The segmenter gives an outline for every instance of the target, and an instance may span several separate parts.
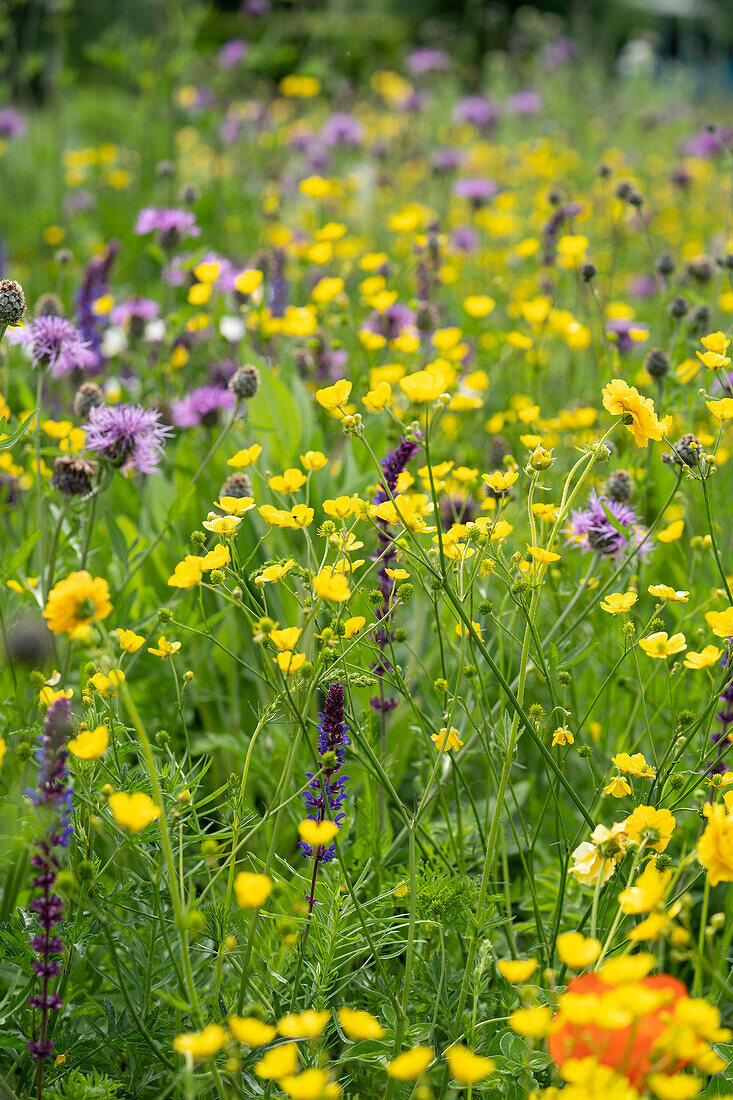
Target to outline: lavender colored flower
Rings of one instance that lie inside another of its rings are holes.
[[[160,412],[132,404],[119,404],[115,406],[103,405],[90,409],[86,429],[85,447],[116,467],[145,474],[158,473],[166,438],[173,430],[160,423]]]
[[[435,71],[445,71],[450,68],[451,60],[449,54],[442,50],[428,47],[422,47],[411,52],[407,59],[407,69],[416,76]]]
[[[727,148],[733,146],[733,127],[721,130],[710,130],[706,128],[686,140],[683,146],[683,155],[701,158],[709,158],[719,155]]]
[[[75,303],[77,324],[85,339],[90,343],[95,355],[95,367],[98,371],[104,361],[101,349],[101,334],[98,326],[100,319],[94,311],[93,306],[96,300],[109,292],[109,277],[111,268],[120,247],[119,242],[111,241],[104,252],[90,261],[86,268],[83,281],[76,294]]]
[[[110,317],[112,323],[128,329],[131,335],[141,336],[147,323],[157,319],[160,313],[160,305],[155,300],[135,296],[116,306],[111,310]]]
[[[387,645],[392,637],[387,625],[392,607],[392,596],[393,582],[386,570],[394,565],[396,557],[394,541],[389,534],[387,521],[377,518],[378,536],[378,549],[372,560],[379,563],[379,583],[382,599],[379,611],[380,625],[375,634],[375,641],[381,652],[379,658],[369,666],[380,680],[380,694],[370,700],[371,708],[386,713],[398,705],[397,699],[383,696],[383,676],[392,669],[386,654]],[[403,439],[395,450],[389,452],[381,462],[383,474],[382,484],[373,498],[373,503],[377,505],[384,503],[395,493],[399,476],[422,445],[416,440]]]
[[[178,208],[165,208],[147,207],[139,212],[134,231],[136,235],[144,235],[154,232],[159,234],[161,245],[168,250],[174,249],[184,237],[199,238],[201,231],[196,224],[195,216],[192,212]]]
[[[344,720],[344,687],[335,681],[330,684],[323,711],[319,715],[319,734],[317,749],[319,758],[329,757],[321,774],[316,778],[312,772],[306,773],[310,782],[303,795],[309,819],[318,822],[331,819],[338,826],[345,816],[342,810],[346,798],[344,788],[349,776],[341,774],[345,758],[345,749],[351,742],[346,735],[348,728]],[[316,865],[332,861],[336,853],[335,845],[321,846],[316,852],[302,840],[299,847],[305,857],[316,858]],[[311,906],[314,902],[312,895],[306,899]]]
[[[721,664],[723,668],[728,670],[730,676],[720,697],[721,708],[717,716],[720,726],[709,735],[715,748],[715,758],[706,763],[704,769],[707,774],[723,774],[730,769],[725,759],[727,751],[730,747],[730,736],[733,732],[733,660],[730,652],[726,652],[721,659]]]
[[[495,182],[489,179],[475,178],[458,179],[453,186],[453,192],[457,197],[466,199],[475,209],[482,207],[497,193],[498,188]]]
[[[488,98],[476,95],[467,97],[459,101],[454,108],[454,119],[459,122],[466,122],[482,130],[488,129],[496,123],[498,116],[496,105]]]
[[[321,137],[326,146],[331,147],[335,146],[356,147],[362,144],[364,137],[364,131],[361,122],[352,115],[346,112],[334,112],[326,120],[321,131]]]
[[[14,108],[9,106],[0,109],[0,137],[4,139],[15,139],[24,136],[27,130],[27,123],[24,117]]]
[[[463,252],[474,252],[479,246],[479,237],[475,230],[470,226],[457,226],[453,232],[451,240],[454,248]]]
[[[84,339],[83,335],[68,319],[50,314],[46,314],[35,318],[22,328],[12,328],[8,330],[7,337],[9,343],[29,347],[34,367],[49,369],[53,377],[59,377],[70,374],[75,370],[81,370],[96,366],[97,357],[90,343]]]
[[[546,43],[539,55],[541,64],[548,71],[552,71],[577,57],[578,47],[574,40],[564,36],[559,36]]]
[[[616,345],[620,354],[626,354],[634,348],[635,342],[631,335],[631,329],[646,331],[646,326],[634,322],[628,319],[617,319],[609,322],[607,326],[607,333],[615,338]]]
[[[460,166],[464,161],[465,157],[462,151],[449,146],[445,146],[435,150],[432,156],[432,164],[434,172],[441,174],[454,170]]]
[[[363,325],[366,330],[383,336],[388,340],[396,339],[404,330],[413,326],[415,322],[415,314],[411,309],[399,303],[395,303],[384,311],[374,311]]]
[[[97,204],[97,198],[92,192],[84,188],[78,188],[64,196],[62,204],[63,213],[68,219],[79,213],[85,213],[94,209]]]
[[[535,91],[528,89],[524,89],[511,96],[508,102],[509,109],[513,114],[522,115],[538,115],[542,109],[543,103],[542,97]]]
[[[64,945],[58,933],[58,927],[64,919],[64,902],[54,891],[62,849],[68,846],[73,832],[71,821],[73,791],[66,766],[67,752],[65,744],[70,732],[70,701],[66,698],[58,698],[48,708],[35,756],[39,766],[36,790],[26,792],[32,803],[44,816],[44,828],[36,840],[30,862],[37,872],[30,885],[39,892],[28,907],[36,915],[41,931],[31,938],[30,945],[37,957],[31,966],[40,981],[40,992],[30,997],[27,1003],[40,1012],[40,1030],[37,1037],[29,1040],[27,1046],[31,1056],[39,1063],[51,1057],[55,1044],[48,1037],[49,1012],[60,1009],[63,1003],[59,994],[51,991],[51,981],[61,973],[61,965],[57,957],[64,952]]]
[[[231,69],[236,67],[246,57],[249,48],[247,42],[243,39],[237,37],[226,42],[221,48],[218,54],[218,63],[224,69]]]
[[[653,550],[645,527],[639,523],[635,508],[630,504],[603,497],[592,491],[585,508],[573,510],[570,515],[568,525],[563,531],[568,537],[567,542],[584,552],[594,551],[604,557],[614,558],[617,562],[636,551],[634,556],[646,560]],[[610,513],[623,530],[619,530],[609,518]]]
[[[646,275],[638,275],[633,280],[629,288],[630,294],[634,297],[642,299],[653,297],[656,292],[656,285],[653,277]]]
[[[235,395],[227,389],[223,389],[210,385],[205,385],[195,389],[183,399],[173,403],[172,412],[173,423],[180,428],[187,428],[199,426],[211,427],[216,425],[219,421],[221,411],[227,409],[234,409],[236,402]]]
[[[243,15],[253,18],[262,18],[271,12],[271,0],[243,0],[240,10]]]

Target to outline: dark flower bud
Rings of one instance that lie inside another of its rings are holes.
[[[39,297],[35,305],[35,311],[36,316],[62,316],[64,312],[64,306],[59,296],[54,293],[49,292],[44,294]]]
[[[631,184],[627,181],[621,181],[616,187],[614,193],[617,198],[623,201],[629,201],[630,196],[633,192]]]
[[[255,366],[251,365],[245,365],[236,371],[229,383],[229,389],[238,397],[244,399],[252,398],[258,392],[260,384],[260,377],[259,372]]]
[[[44,621],[39,617],[28,616],[19,620],[8,632],[6,643],[6,650],[8,659],[14,662],[34,666],[43,665],[50,651],[50,637],[48,629]]]
[[[664,351],[658,348],[654,348],[649,351],[646,356],[644,362],[644,367],[647,372],[652,378],[659,379],[663,378],[670,371],[670,363],[668,358]]]
[[[705,256],[701,256],[689,261],[686,265],[686,273],[695,281],[701,283],[707,283],[713,278],[715,271],[714,261],[709,257]]]
[[[681,296],[675,296],[669,304],[667,308],[670,315],[671,316],[676,319],[680,319],[685,316],[689,309],[689,304],[685,298]]]
[[[236,471],[227,478],[221,487],[219,493],[219,499],[226,496],[237,498],[251,497],[252,493],[252,486],[250,477],[246,474],[240,471]]]
[[[156,175],[162,179],[169,178],[175,175],[176,167],[174,162],[166,159],[159,162],[156,166]]]
[[[67,496],[86,496],[92,491],[93,485],[92,480],[96,472],[95,465],[88,460],[74,455],[64,455],[55,459],[51,483],[55,489]]]
[[[673,257],[668,253],[662,253],[657,259],[655,264],[657,272],[661,275],[666,276],[674,272],[676,266]]]
[[[59,248],[55,254],[55,262],[61,266],[66,266],[72,262],[73,258],[73,254],[69,248]]]
[[[604,491],[604,495],[619,503],[625,504],[630,501],[633,495],[633,482],[630,473],[624,469],[620,469],[612,472],[609,476]]]
[[[587,261],[582,264],[579,269],[582,281],[586,283],[590,282],[594,278],[597,273],[597,269],[594,263]]]
[[[597,173],[600,178],[608,178],[612,173],[611,169],[606,163],[602,163],[598,166]]]
[[[633,206],[639,208],[643,205],[643,197],[638,191],[632,190],[627,199],[628,203]]]
[[[681,466],[682,465],[693,468],[699,466],[700,441],[691,433],[685,433],[674,445],[674,456],[671,461],[676,465]]]
[[[198,202],[201,196],[200,190],[195,184],[189,183],[185,183],[181,188],[178,195],[179,202],[183,205],[188,206],[193,206]]]
[[[26,306],[23,290],[20,284],[14,280],[4,279],[0,281],[0,324],[5,326],[18,324],[22,319],[25,312]]]
[[[75,416],[85,421],[91,408],[98,407],[104,404],[104,397],[101,389],[96,383],[90,382],[84,382],[75,395],[72,408]]]
[[[691,332],[709,328],[710,316],[709,306],[702,304],[693,308],[690,312],[687,319]]]

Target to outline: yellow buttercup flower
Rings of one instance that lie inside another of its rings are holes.
[[[527,544],[527,551],[532,558],[537,562],[543,564],[549,564],[560,560],[561,555],[543,548]]]
[[[308,819],[299,822],[298,829],[301,840],[312,848],[316,849],[328,845],[339,831],[339,826],[332,821],[315,821]]]
[[[604,792],[616,798],[626,797],[632,793],[632,788],[626,779],[622,776],[614,776],[603,788]]]
[[[653,849],[662,853],[668,845],[677,821],[667,808],[658,809],[645,805],[639,805],[632,813],[623,824],[623,828],[629,841],[635,841],[640,844],[644,843],[647,849]]]
[[[313,588],[317,596],[330,602],[343,602],[349,598],[351,594],[347,580],[344,574],[334,572],[333,567],[325,566],[313,579]]]
[[[543,1005],[537,1005],[533,1007],[514,1010],[509,1017],[509,1026],[519,1034],[529,1038],[540,1038],[547,1034],[553,1017],[552,1009]]]
[[[255,503],[253,497],[237,497],[223,496],[216,502],[216,506],[227,514],[240,517],[253,508]]]
[[[705,620],[715,636],[726,639],[733,636],[733,605],[720,612],[713,611],[705,613]]]
[[[290,1042],[275,1046],[266,1052],[263,1057],[254,1066],[256,1075],[267,1080],[277,1080],[297,1072],[298,1064],[297,1043]]]
[[[656,536],[659,541],[665,543],[670,543],[679,539],[683,533],[685,524],[683,519],[672,521],[666,528],[659,531]]]
[[[320,389],[316,391],[316,399],[321,406],[328,410],[334,410],[341,407],[347,403],[352,390],[352,383],[345,379],[339,379],[331,386]]]
[[[121,827],[135,833],[139,832],[149,824],[160,816],[161,810],[145,792],[137,792],[130,794],[121,791],[111,794],[108,800],[108,806],[117,824]]]
[[[203,573],[203,557],[195,555],[186,555],[185,559],[176,564],[173,574],[169,577],[167,582],[169,586],[185,589],[190,589],[194,587],[201,581]]]
[[[669,586],[662,584],[657,585],[650,585],[648,588],[649,593],[658,599],[670,602],[679,602],[684,603],[688,602],[689,596],[689,591],[675,590]]]
[[[254,1048],[265,1045],[273,1040],[277,1033],[275,1027],[265,1023],[255,1017],[240,1017],[235,1015],[228,1018],[228,1023],[232,1034],[236,1040]]]
[[[238,468],[245,468],[253,464],[259,457],[262,452],[262,447],[258,444],[254,444],[249,447],[240,450],[233,456],[227,460],[227,465]]]
[[[66,746],[72,754],[81,760],[93,760],[103,755],[109,745],[109,732],[106,726],[102,725],[92,730],[88,729],[79,732],[76,738],[69,741]]]
[[[272,889],[272,880],[266,875],[247,872],[239,872],[234,881],[234,890],[239,905],[243,908],[260,908],[268,898]]]
[[[337,1010],[338,1019],[345,1034],[354,1041],[367,1040],[377,1040],[383,1038],[385,1034],[385,1030],[376,1018],[364,1010],[342,1007]]]
[[[713,417],[722,422],[727,422],[733,419],[733,398],[723,398],[719,400],[706,401],[706,405]]]
[[[180,650],[181,646],[181,642],[168,642],[165,636],[159,636],[157,647],[148,647],[148,652],[164,660]]]
[[[622,772],[644,778],[652,778],[655,774],[655,769],[648,764],[643,753],[636,753],[632,755],[625,752],[621,752],[612,757],[612,763]]]
[[[306,1010],[300,1014],[290,1013],[282,1017],[278,1022],[277,1029],[281,1036],[289,1038],[315,1038],[321,1035],[331,1016],[328,1010],[320,1011]]]
[[[481,319],[489,315],[495,307],[496,303],[494,299],[487,295],[468,295],[462,302],[463,308],[468,315],[476,319]]]
[[[274,583],[282,579],[293,567],[296,563],[290,559],[282,564],[274,564],[263,569],[255,579],[256,585],[262,585],[266,583]]]
[[[238,292],[245,296],[251,295],[254,291],[258,289],[263,280],[263,272],[257,269],[245,269],[235,278],[235,287]]]
[[[623,379],[613,379],[603,390],[603,406],[612,415],[621,417],[623,422],[634,437],[636,444],[641,447],[647,447],[649,440],[661,441],[665,429],[663,423],[658,420],[652,400],[641,396],[635,387],[630,387]]]
[[[91,676],[89,682],[103,697],[115,697],[119,692],[121,687],[125,680],[125,673],[120,669],[112,669],[107,674],[98,672]]]
[[[495,1063],[490,1059],[476,1054],[467,1047],[461,1044],[454,1044],[445,1051],[445,1057],[452,1077],[463,1084],[473,1084],[483,1080],[495,1071]]]
[[[310,450],[300,456],[300,460],[304,468],[310,472],[316,472],[324,468],[328,464],[328,459],[323,452]]]
[[[681,633],[674,634],[670,638],[666,632],[659,631],[639,640],[639,647],[648,655],[657,659],[664,659],[686,650],[686,637]]]
[[[581,933],[576,931],[562,934],[557,937],[556,946],[560,958],[565,965],[576,970],[581,970],[593,964],[600,955],[601,945],[597,939],[590,937],[586,937]]]
[[[145,640],[144,636],[136,634],[133,630],[118,628],[115,632],[117,635],[120,646],[123,651],[130,653],[134,653],[144,644]]]
[[[328,1072],[324,1069],[312,1067],[296,1075],[288,1074],[278,1080],[278,1087],[292,1100],[321,1100],[326,1097],[326,1090],[328,1086]],[[334,1095],[341,1095],[339,1089]]]
[[[289,651],[284,651],[277,654],[273,659],[282,673],[289,675],[294,675],[301,667],[305,662],[306,659],[304,654],[300,654]]]
[[[638,600],[638,593],[631,591],[624,593],[609,593],[601,602],[599,607],[611,615],[626,614]]]
[[[173,1041],[173,1047],[177,1053],[190,1056],[193,1060],[206,1060],[212,1057],[225,1046],[229,1038],[229,1034],[226,1028],[218,1024],[212,1024],[201,1031],[178,1034]]]
[[[496,968],[499,973],[504,979],[512,984],[521,984],[528,981],[532,976],[536,970],[538,964],[536,959],[520,960],[513,959],[509,960],[499,960],[496,964]]]
[[[703,809],[707,822],[705,829],[697,845],[697,857],[701,864],[706,868],[711,887],[723,882],[733,882],[733,792],[725,792],[723,804],[717,803],[713,805],[707,803]]]
[[[720,659],[722,655],[722,650],[713,645],[708,645],[698,652],[694,651],[688,651],[683,661],[684,666],[689,669],[700,670],[711,666],[717,663]]]
[[[231,559],[231,553],[229,548],[226,544],[219,543],[201,559],[201,567],[203,571],[208,571],[216,569],[221,569],[229,563]]]
[[[464,741],[460,739],[458,730],[454,728],[449,729],[443,728],[437,733],[430,736],[437,749],[446,752],[459,749],[463,746]]]
[[[202,522],[202,526],[213,533],[217,534],[224,537],[229,537],[235,534],[241,522],[241,517],[231,515],[219,516],[213,511],[208,514],[207,519]]]
[[[434,1052],[431,1047],[423,1046],[417,1046],[411,1050],[403,1052],[390,1061],[387,1067],[387,1072],[390,1077],[403,1081],[413,1080],[421,1075],[428,1067],[434,1059]]]
[[[91,574],[85,570],[70,573],[64,580],[57,583],[48,595],[48,599],[43,613],[48,622],[49,629],[57,634],[64,633],[72,634],[77,628],[90,624],[93,620],[105,620],[112,611],[107,581],[102,578],[92,578]]]
[[[654,860],[650,860],[646,865],[634,884],[628,887],[619,894],[619,904],[622,911],[628,914],[639,914],[651,912],[663,903],[665,891],[672,877],[672,870],[661,871],[657,870]]]

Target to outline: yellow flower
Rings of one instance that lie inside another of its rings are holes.
[[[115,792],[108,798],[108,806],[117,824],[121,827],[135,833],[139,832],[149,824],[160,816],[161,810],[145,792],[135,792],[131,794],[123,792]]]
[[[97,729],[84,729],[79,731],[78,737],[69,741],[67,746],[68,750],[81,760],[95,760],[107,751],[109,743],[109,731],[107,726],[97,726]]]
[[[316,391],[316,399],[321,406],[328,410],[334,410],[346,404],[351,393],[352,383],[345,379],[339,379],[332,385]]]
[[[250,497],[236,497],[224,496],[216,502],[217,507],[229,515],[233,515],[239,517],[243,516],[249,510],[254,507],[254,498]]]
[[[5,739],[2,737],[0,737],[0,766],[3,761],[6,754],[7,746]]]
[[[495,493],[505,493],[517,480],[519,475],[517,471],[510,471],[506,473],[499,471],[495,471],[489,474],[481,474],[482,479],[491,490]]]
[[[202,526],[213,533],[228,537],[235,534],[241,522],[241,517],[228,515],[223,516],[219,516],[213,511],[208,514],[207,519],[203,521]]]
[[[638,594],[632,591],[624,593],[610,593],[601,602],[599,607],[611,615],[615,615],[627,613],[638,600]]]
[[[551,551],[535,546],[527,545],[527,551],[534,560],[540,563],[546,564],[561,560],[560,555]]]
[[[320,1011],[306,1010],[299,1014],[290,1013],[282,1017],[278,1022],[278,1031],[283,1037],[292,1038],[314,1038],[319,1036],[332,1016],[328,1010]]]
[[[281,629],[274,629],[270,631],[269,637],[278,650],[285,651],[294,649],[303,630],[299,627],[290,627]]]
[[[270,478],[269,485],[274,491],[281,493],[291,493],[295,492],[305,484],[307,479],[304,473],[299,468],[291,468],[284,471],[282,475],[276,475]]]
[[[118,628],[116,632],[121,649],[126,652],[130,653],[134,653],[143,645],[145,640],[144,636],[138,635],[133,630]]]
[[[463,299],[463,308],[468,315],[474,318],[479,319],[486,317],[492,312],[496,304],[494,299],[486,295],[470,295]]]
[[[261,284],[263,280],[263,272],[257,269],[245,269],[235,278],[235,286],[237,291],[241,294],[247,296],[252,294]]]
[[[640,952],[636,954],[621,955],[609,960],[603,965],[598,973],[602,981],[610,985],[624,985],[638,983],[650,973],[654,962],[653,956],[647,952]]]
[[[289,1042],[274,1047],[267,1051],[263,1057],[255,1065],[255,1073],[260,1077],[267,1080],[275,1080],[296,1073],[298,1066],[297,1043]]]
[[[290,675],[294,675],[301,667],[305,662],[306,659],[304,654],[298,654],[291,651],[285,651],[277,654],[273,659],[282,673]]]
[[[159,657],[164,660],[181,649],[181,642],[168,642],[165,636],[161,635],[158,640],[158,644],[157,648],[152,647],[148,647],[148,652]]]
[[[97,691],[104,697],[113,697],[118,694],[121,686],[125,679],[125,673],[120,669],[112,669],[106,674],[99,672],[90,677],[90,682]]]
[[[343,1007],[337,1010],[337,1015],[342,1028],[347,1037],[354,1041],[367,1040],[377,1040],[383,1038],[385,1034],[385,1030],[376,1018],[364,1010]]]
[[[651,657],[658,659],[665,659],[686,649],[686,638],[681,632],[669,637],[666,632],[658,631],[645,638],[638,639],[640,648]]]
[[[201,568],[205,571],[216,569],[221,569],[231,561],[231,555],[229,547],[223,543],[219,543],[210,551],[205,555],[201,562]]]
[[[428,1067],[434,1058],[434,1052],[431,1047],[423,1046],[418,1046],[397,1056],[387,1065],[387,1072],[390,1077],[403,1081],[413,1080],[421,1075]]]
[[[362,402],[370,412],[378,412],[389,406],[392,401],[392,389],[390,385],[387,381],[382,381],[373,389],[368,391],[366,395],[362,398]]]
[[[447,728],[443,728],[437,733],[430,736],[438,750],[448,751],[460,749],[465,742],[459,738],[459,731],[452,727],[449,732]]]
[[[581,932],[576,931],[562,934],[557,937],[556,946],[560,958],[565,965],[576,970],[581,970],[593,964],[600,955],[601,945],[597,939],[590,937],[586,938]]]
[[[364,627],[366,620],[364,616],[352,616],[343,622],[344,632],[343,637],[348,640],[359,632]]]
[[[499,960],[496,964],[496,968],[500,975],[507,981],[512,984],[520,984],[526,982],[534,973],[538,965],[536,959],[520,960],[510,959],[512,960]]]
[[[711,887],[723,882],[733,882],[733,792],[727,792],[724,796],[724,804],[718,803],[712,805],[707,803],[704,808],[707,825],[697,845],[697,858],[706,869]]]
[[[218,1024],[211,1024],[203,1030],[198,1032],[183,1033],[176,1036],[173,1041],[173,1048],[180,1054],[187,1055],[196,1060],[205,1060],[210,1058],[223,1048],[228,1041],[229,1035],[226,1028]]]
[[[332,567],[326,565],[313,579],[313,587],[316,595],[331,602],[343,602],[349,598],[351,594],[346,577],[341,573],[335,573]]]
[[[268,876],[249,872],[239,872],[234,881],[234,888],[238,903],[243,908],[249,908],[256,909],[261,907],[268,898],[273,886],[272,880]]]
[[[203,572],[203,557],[194,555],[186,555],[183,561],[178,562],[173,573],[168,579],[167,583],[170,586],[188,590],[194,587],[201,581]]]
[[[632,793],[632,788],[626,779],[622,776],[615,776],[603,787],[604,792],[616,798],[626,797]]]
[[[255,579],[256,585],[262,585],[266,583],[275,583],[281,579],[292,569],[295,564],[294,560],[290,559],[286,562],[281,564],[274,564],[263,569]]]
[[[299,822],[298,829],[301,840],[312,848],[316,849],[328,845],[338,832],[340,827],[334,822],[326,820],[317,822],[309,819]]]
[[[733,635],[733,605],[721,612],[712,611],[705,614],[706,621],[715,636],[726,639]]]
[[[639,843],[646,842],[646,847],[662,852],[667,848],[677,821],[668,809],[656,809],[652,806],[640,805],[632,813],[622,825],[629,840]]]
[[[304,454],[300,455],[300,460],[304,468],[309,471],[316,472],[320,470],[326,466],[328,462],[328,458],[320,451],[309,450]]]
[[[691,1100],[698,1095],[702,1087],[702,1079],[696,1076],[676,1073],[672,1076],[661,1073],[651,1073],[647,1078],[647,1084],[656,1097],[660,1100]]]
[[[591,835],[591,840],[583,842],[572,852],[573,863],[569,870],[581,885],[594,886],[602,872],[602,885],[610,878],[616,862],[624,855],[626,848],[626,835],[623,823],[615,823],[610,830],[602,825],[597,826]]]
[[[720,659],[722,655],[722,651],[713,645],[708,645],[698,652],[694,651],[688,651],[683,661],[684,666],[689,669],[701,670],[717,663]]]
[[[649,593],[658,599],[673,602],[679,602],[684,603],[688,602],[689,596],[689,591],[675,590],[669,586],[662,584],[650,585],[648,588]]]
[[[573,745],[574,741],[574,736],[567,726],[562,726],[555,729],[553,733],[552,748],[558,745],[563,746],[567,744]]]
[[[263,448],[258,444],[254,444],[249,447],[240,450],[231,458],[227,460],[227,465],[238,468],[245,468],[253,464],[261,454]]]
[[[278,1080],[278,1087],[293,1100],[321,1100],[325,1095],[325,1090],[328,1084],[328,1072],[324,1069],[312,1067],[303,1071],[298,1075],[286,1075]]]
[[[73,695],[73,689],[60,690],[56,690],[48,684],[39,691],[39,700],[41,704],[47,707],[60,698],[71,698]]]
[[[549,1029],[553,1015],[552,1009],[543,1005],[537,1005],[533,1007],[517,1009],[509,1015],[509,1026],[517,1033],[529,1038],[542,1038]]]
[[[654,860],[650,860],[646,865],[633,886],[628,887],[620,893],[618,899],[621,910],[627,914],[640,914],[650,912],[662,904],[666,888],[670,881],[672,874],[672,870],[662,871],[657,870]]]
[[[657,537],[660,542],[666,543],[670,543],[680,538],[684,530],[684,520],[679,519],[672,522],[665,528],[657,533]]]
[[[446,389],[446,377],[442,371],[435,372],[427,370],[421,370],[405,376],[399,380],[399,386],[411,401],[418,403],[429,403],[435,401]]]
[[[311,295],[313,301],[319,304],[327,304],[344,291],[344,280],[339,277],[322,277],[313,288]]]
[[[643,753],[638,753],[630,755],[624,751],[612,757],[612,763],[622,772],[644,778],[652,778],[655,774],[655,769],[648,764]]]
[[[664,433],[664,424],[657,419],[652,399],[641,397],[636,387],[630,387],[623,379],[614,379],[603,389],[603,406],[612,415],[622,417],[622,421],[628,428],[638,446],[647,447],[649,440],[661,440]]]
[[[105,620],[112,611],[107,581],[101,577],[94,578],[85,570],[70,573],[67,578],[57,583],[48,595],[48,599],[43,613],[48,622],[49,629],[56,634],[65,633],[71,634],[81,626],[88,625],[92,620]]]
[[[234,1015],[228,1018],[228,1023],[232,1034],[236,1040],[254,1048],[262,1046],[272,1041],[275,1037],[277,1032],[275,1027],[262,1021],[255,1017],[241,1017]]]
[[[490,1059],[476,1054],[467,1047],[461,1044],[454,1044],[445,1051],[445,1056],[452,1077],[463,1084],[473,1084],[483,1080],[495,1071],[495,1063]]]
[[[733,398],[725,398],[718,400],[706,401],[707,407],[714,418],[723,422],[730,421],[733,417]]]

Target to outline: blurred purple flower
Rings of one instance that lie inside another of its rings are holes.
[[[636,549],[637,556],[645,561],[654,549],[647,535],[646,528],[639,523],[636,511],[632,505],[610,499],[601,498],[595,491],[591,491],[586,507],[572,510],[564,533],[568,536],[567,543],[586,552],[593,551],[604,557],[612,557],[618,561]],[[607,511],[626,532],[619,530],[609,518]]]
[[[458,251],[469,252],[475,251],[479,245],[479,237],[475,230],[470,226],[457,226],[453,232],[451,240],[453,245]]]
[[[134,231],[136,235],[145,235],[156,231],[160,236],[161,243],[165,248],[172,249],[185,237],[198,238],[202,232],[196,224],[195,216],[192,212],[178,208],[165,208],[147,207],[139,212]]]
[[[27,123],[24,117],[13,107],[8,106],[0,109],[0,137],[4,139],[13,139],[21,137],[27,132]]]
[[[119,404],[114,406],[102,405],[89,410],[85,441],[85,449],[93,452],[116,467],[145,474],[159,473],[159,464],[164,452],[164,443],[173,430],[160,423],[160,412],[131,404]]]
[[[628,319],[616,319],[609,322],[606,329],[607,333],[615,338],[615,342],[620,354],[626,354],[633,350],[635,346],[635,342],[630,334],[632,329],[639,330],[646,330],[646,326],[640,324]]]
[[[210,385],[205,385],[195,389],[183,399],[173,403],[172,412],[173,423],[180,428],[189,428],[201,425],[208,427],[215,426],[219,421],[221,411],[225,409],[233,409],[236,402],[235,396],[231,391]]]
[[[218,62],[221,67],[225,69],[230,69],[236,67],[246,56],[249,48],[247,42],[243,39],[237,37],[226,42],[221,48],[218,55]]]
[[[23,327],[11,328],[6,332],[7,339],[10,344],[26,346],[30,349],[34,367],[49,368],[53,377],[60,377],[71,373],[77,369],[81,370],[96,366],[97,357],[90,343],[83,338],[83,334],[67,319],[53,314],[47,314],[34,319]]]
[[[498,191],[497,185],[493,180],[476,178],[458,179],[453,185],[452,191],[457,197],[466,199],[474,208],[478,208],[486,204]]]
[[[414,50],[407,58],[407,68],[415,76],[435,71],[445,71],[449,69],[451,64],[451,57],[444,51],[439,49],[423,47]]]
[[[459,101],[454,108],[454,119],[459,122],[466,122],[482,130],[487,129],[496,123],[498,116],[498,112],[494,103],[486,97],[476,95],[467,97]]]
[[[324,123],[321,133],[321,138],[327,146],[349,146],[354,147],[358,146],[363,142],[364,132],[362,124],[352,115],[346,112],[334,112]]]
[[[542,110],[543,102],[542,97],[536,92],[526,88],[511,96],[508,102],[508,107],[511,113],[522,115],[536,115]]]

